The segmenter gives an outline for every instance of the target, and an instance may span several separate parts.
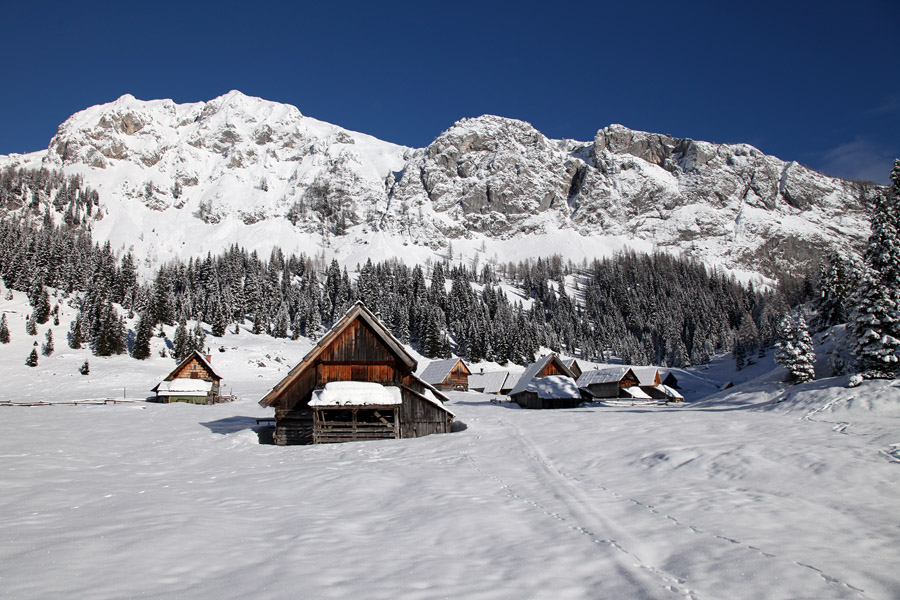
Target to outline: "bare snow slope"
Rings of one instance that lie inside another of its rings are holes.
[[[628,247],[684,252],[712,264],[770,275],[780,270],[799,271],[824,248],[861,249],[868,232],[858,183],[827,177],[795,163],[782,161],[745,144],[721,145],[632,130],[616,124],[600,129],[592,142],[549,139],[526,122],[489,115],[458,121],[423,149],[409,149],[306,117],[297,108],[232,92],[210,101],[179,105],[170,100],[141,101],[129,96],[81,111],[62,124],[45,152],[0,157],[0,165],[52,167],[80,176],[101,193],[101,219],[91,224],[98,241],[110,240],[115,251],[133,250],[149,267],[170,258],[200,255],[236,244],[265,253],[275,244],[290,252],[325,253],[340,259],[364,254],[376,259],[400,256],[409,261],[423,261],[453,245],[458,256],[508,261],[560,252],[576,261]]]
[[[900,442],[897,412],[881,415],[864,430],[843,429],[790,414],[745,410],[592,408],[529,412],[490,404],[483,395],[454,393],[452,408],[469,427],[463,432],[411,440],[284,448],[257,444],[255,417],[265,416],[252,397],[216,407],[152,404],[0,409],[0,588],[6,597],[21,599],[72,596],[98,598],[280,598],[298,593],[309,598],[673,598],[897,598],[900,588],[896,574],[900,551],[895,498],[900,490],[897,459],[880,453],[888,442]],[[859,392],[896,403],[897,389],[869,383]],[[831,390],[816,399],[821,407],[845,392]]]

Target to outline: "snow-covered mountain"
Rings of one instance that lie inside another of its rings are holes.
[[[869,233],[857,183],[828,177],[793,162],[784,162],[747,145],[720,145],[630,130],[617,124],[599,130],[592,143],[549,139],[526,122],[493,116],[460,120],[423,149],[406,148],[303,116],[297,108],[231,92],[211,101],[179,105],[170,100],[141,101],[129,96],[81,111],[62,124],[45,152],[0,157],[0,165],[43,166],[82,176],[85,183],[100,192],[102,209],[93,229],[96,239],[111,241],[115,249],[133,248],[148,266],[171,257],[204,254],[236,243],[263,252],[278,244],[287,251],[325,252],[348,261],[397,255],[418,261],[451,244],[459,254],[494,256],[506,260],[559,252],[578,260],[627,246],[681,251],[721,266],[770,274],[780,269],[796,269],[823,248],[859,249]]]

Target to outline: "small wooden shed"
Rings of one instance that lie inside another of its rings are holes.
[[[631,395],[621,390],[635,388],[640,384],[638,378],[630,367],[624,366],[607,368],[585,371],[578,379],[577,384],[580,389],[585,389],[595,398],[608,398],[631,397]]]
[[[210,356],[202,354],[195,350],[176,367],[164,380],[153,387],[151,391],[155,392],[157,401],[165,403],[176,402],[183,402],[199,404],[213,404],[219,401],[221,376],[212,368]]]
[[[472,373],[462,360],[458,358],[451,359],[432,361],[419,376],[422,380],[440,390],[445,390],[468,391],[468,378]]]
[[[523,408],[573,408],[578,406],[583,400],[573,377],[571,373],[556,353],[552,353],[529,365],[519,378],[515,386],[510,393],[510,398]],[[543,378],[552,378],[545,382],[538,381]]]
[[[453,413],[443,406],[446,396],[414,375],[417,362],[391,334],[383,323],[358,301],[347,312],[303,359],[258,403],[263,406],[275,408],[276,425],[274,438],[277,445],[287,445],[355,441],[383,438],[409,438],[450,431]]]

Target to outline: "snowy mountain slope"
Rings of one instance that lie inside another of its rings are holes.
[[[211,101],[179,105],[169,100],[141,101],[126,95],[113,102],[81,111],[62,124],[46,152],[0,157],[0,166],[44,166],[83,176],[85,183],[101,192],[103,218],[92,225],[96,236],[120,251],[131,247],[151,265],[175,256],[203,254],[235,243],[265,252],[276,244],[289,251],[323,252],[337,256],[357,255],[376,230],[388,237],[388,253],[418,260],[445,253],[450,244],[471,260],[479,250],[507,261],[575,247],[575,259],[604,255],[621,247],[660,248],[687,253],[713,264],[767,274],[799,270],[823,248],[859,249],[868,233],[856,183],[828,177],[796,164],[784,162],[746,145],[719,145],[630,130],[617,124],[601,129],[591,143],[549,139],[525,122],[490,115],[458,121],[424,149],[405,148],[303,116],[296,108],[232,92]]]

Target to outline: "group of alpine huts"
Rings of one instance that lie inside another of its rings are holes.
[[[611,366],[582,371],[577,361],[551,353],[531,364],[519,375],[504,371],[473,374],[460,358],[432,361],[422,373],[416,376],[417,361],[362,302],[356,302],[297,364],[258,403],[275,409],[274,442],[279,445],[315,444],[382,439],[410,438],[450,432],[455,414],[446,407],[447,391],[475,391],[505,397],[526,409],[572,408],[591,401],[655,404],[684,401],[671,372],[663,380],[657,367]],[[221,376],[213,367],[210,356],[194,351],[154,388],[158,401],[206,404],[219,401]]]

